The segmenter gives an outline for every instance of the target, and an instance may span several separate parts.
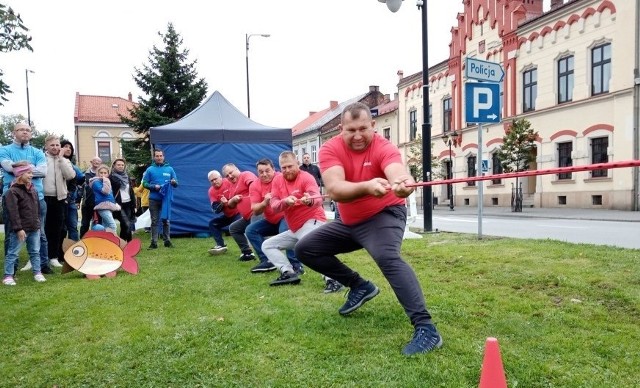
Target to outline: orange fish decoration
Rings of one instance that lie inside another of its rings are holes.
[[[110,277],[115,277],[117,269],[121,267],[124,270],[132,274],[138,274],[139,268],[135,256],[141,250],[141,241],[138,239],[134,239],[128,243],[122,239],[110,232],[104,231],[88,231],[80,241],[76,241],[65,239],[63,243],[64,258],[65,262],[61,272],[66,273],[76,270],[84,274],[90,279],[96,279],[103,275]]]

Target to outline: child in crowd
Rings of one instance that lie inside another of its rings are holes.
[[[11,231],[4,231],[9,234],[9,242],[5,260],[3,285],[16,286],[14,272],[22,245],[26,241],[27,249],[34,277],[37,282],[47,281],[41,272],[40,255],[40,224],[38,195],[35,188],[32,184],[34,166],[24,161],[12,165],[15,178],[6,195],[6,204],[10,219]]]
[[[93,191],[95,199],[95,205],[94,210],[98,213],[102,220],[102,226],[111,230],[115,234],[117,227],[112,212],[122,210],[116,202],[112,192],[111,183],[109,179],[110,169],[105,165],[100,165],[97,170],[95,177],[90,179],[89,183]]]

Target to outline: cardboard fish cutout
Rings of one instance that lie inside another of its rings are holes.
[[[138,239],[134,239],[128,243],[112,233],[105,231],[96,231],[92,230],[87,232],[80,241],[65,239],[63,243],[64,257],[65,262],[62,269],[62,274],[76,270],[84,274],[90,279],[96,279],[103,275],[110,277],[115,277],[117,269],[121,267],[124,270],[132,274],[137,274],[139,269],[135,256],[141,249],[141,241]]]

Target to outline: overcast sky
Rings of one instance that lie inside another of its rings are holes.
[[[246,115],[245,34],[272,34],[267,38],[255,36],[250,39],[249,60],[251,118],[261,124],[279,127],[291,127],[305,118],[309,112],[324,109],[331,100],[343,101],[367,91],[369,85],[379,85],[382,93],[393,95],[397,90],[397,71],[401,69],[406,76],[421,71],[421,17],[414,0],[406,0],[395,15],[376,0],[328,0],[318,1],[296,0],[180,0],[136,0],[86,1],[0,0],[20,13],[33,38],[33,52],[24,51],[0,54],[0,67],[5,72],[4,80],[14,90],[6,104],[0,107],[0,115],[27,114],[25,69],[34,70],[29,75],[30,117],[38,129],[62,134],[72,140],[75,93],[125,97],[132,91],[135,100],[141,94],[132,77],[135,68],[148,63],[148,53],[154,45],[163,47],[157,32],[164,33],[170,21],[183,39],[183,48],[190,50],[189,61],[197,60],[197,74],[208,82],[209,94],[217,90]],[[462,0],[429,1],[429,65],[447,59],[451,28],[457,24],[456,15],[463,10]]]

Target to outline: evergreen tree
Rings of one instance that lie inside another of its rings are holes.
[[[131,174],[140,180],[144,171],[151,161],[152,156],[149,136],[150,128],[174,122],[183,117],[199,106],[207,93],[207,84],[203,77],[199,79],[195,67],[197,61],[188,62],[189,49],[181,49],[183,42],[181,37],[175,30],[172,23],[169,23],[165,34],[157,33],[161,36],[164,46],[161,50],[154,46],[149,52],[149,63],[134,69],[134,80],[146,96],[139,97],[137,106],[130,111],[131,118],[121,116],[121,121],[143,137],[133,140],[121,141],[123,153],[131,169]]]
[[[17,51],[23,49],[33,50],[30,45],[31,37],[25,33],[30,30],[24,25],[20,15],[15,13],[13,9],[3,4],[0,4],[0,52],[6,52]],[[3,106],[3,102],[8,100],[5,96],[12,92],[7,84],[2,81],[3,72],[0,68],[0,106]]]

